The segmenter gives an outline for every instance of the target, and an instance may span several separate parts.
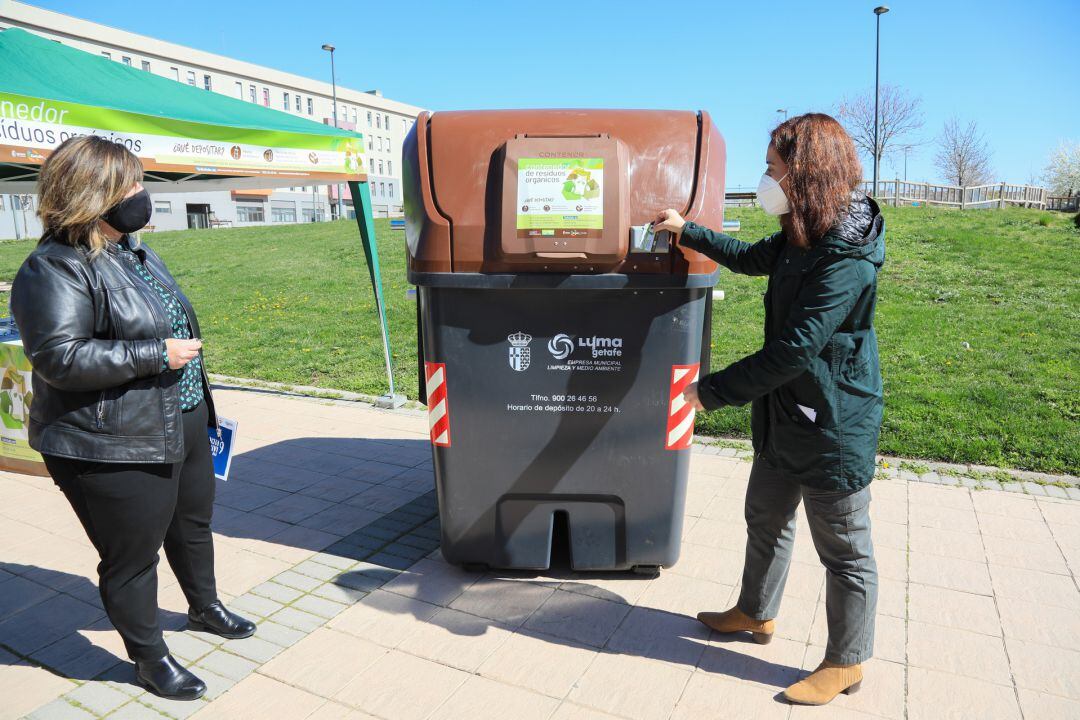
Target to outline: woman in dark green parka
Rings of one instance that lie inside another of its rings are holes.
[[[685,393],[688,401],[703,410],[752,402],[752,429],[755,458],[744,504],[748,535],[741,592],[736,606],[722,613],[702,612],[698,619],[719,633],[750,631],[757,642],[768,642],[772,637],[791,558],[797,507],[804,501],[811,535],[827,574],[826,605],[829,635],[825,658],[814,673],[784,691],[789,702],[824,705],[841,692],[857,691],[862,681],[861,663],[871,657],[878,583],[870,532],[869,503],[883,403],[877,344],[873,326],[878,272],[884,261],[884,221],[875,202],[858,191],[862,172],[852,140],[835,119],[823,114],[807,114],[786,120],[772,132],[757,198],[766,212],[780,216],[781,231],[752,245],[685,221],[673,209],[662,212],[654,225],[678,234],[680,245],[701,252],[736,273],[769,276],[765,299],[765,335],[762,349],[703,379]]]

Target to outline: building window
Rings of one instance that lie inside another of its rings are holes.
[[[271,201],[271,221],[275,223],[293,223],[297,222],[296,207],[295,201]]]
[[[369,150],[373,150],[374,142],[373,136],[369,135],[368,138],[368,148]]]
[[[5,207],[4,202],[3,195],[0,195],[0,211],[3,211]]]
[[[171,201],[155,200],[154,203],[154,214],[172,214],[172,206]]]
[[[208,74],[203,74],[203,86],[206,91],[212,91],[212,77]]]
[[[187,71],[186,75],[187,79],[187,84],[191,86],[196,86],[196,75],[194,71]]]
[[[386,197],[386,186],[385,182],[381,182],[379,183],[380,187],[380,196]]]
[[[373,174],[375,173],[375,162],[374,158],[370,158],[369,160],[370,164],[370,173]]]
[[[392,162],[393,161],[388,160],[387,163],[387,174],[389,175],[393,175]]]
[[[307,100],[307,113],[309,116],[314,114],[313,104],[313,100],[310,96]]]
[[[383,139],[380,135],[377,139],[377,149],[382,152],[383,146]]]
[[[102,51],[101,54],[104,58],[112,60],[111,59],[111,53],[106,51]]]
[[[351,108],[351,121],[354,125],[354,127],[358,120],[357,115],[357,109],[355,108]]]
[[[406,118],[402,118],[402,133],[405,134],[407,133],[409,129],[408,125],[408,121]]]
[[[372,112],[368,110],[367,115],[367,124],[369,128],[372,126]]]
[[[242,82],[236,81],[235,86],[237,93],[237,97],[243,101],[243,86]]]
[[[381,119],[381,115],[377,114],[376,115],[376,128],[381,129],[382,125]]]
[[[270,92],[268,88],[264,87],[262,92],[263,104],[266,107],[270,107]]]
[[[255,85],[249,85],[249,101],[253,103],[257,103],[257,91]]]
[[[317,208],[310,202],[305,202],[303,205],[303,222],[321,221],[325,220],[325,208],[320,204]]]
[[[389,188],[388,186],[389,196],[391,198],[395,197],[394,196],[394,188],[393,183],[390,183]]]
[[[122,56],[122,63],[126,66],[131,67],[132,63],[132,61],[130,57],[126,56]]]
[[[174,80],[178,82],[180,81],[179,69],[176,67],[171,67],[170,69]]]
[[[390,117],[389,115],[385,115],[384,118],[384,126],[389,132],[391,122]]]
[[[290,108],[290,95],[287,91],[283,95],[283,109],[287,112]]]
[[[298,114],[302,112],[301,104],[302,100],[301,96],[298,93],[295,97],[295,110]]]
[[[384,173],[384,164],[382,160],[378,160],[379,175],[383,175]]]
[[[236,203],[237,222],[259,223],[265,222],[265,211],[263,203]]]
[[[151,72],[151,64],[148,60],[143,60],[141,63],[142,70],[147,72]]]

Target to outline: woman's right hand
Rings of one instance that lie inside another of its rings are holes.
[[[174,338],[165,340],[168,357],[169,368],[175,370],[181,369],[198,355],[203,345],[202,341],[198,339],[177,339]]]
[[[653,223],[654,230],[658,232],[666,230],[672,233],[677,237],[681,235],[685,221],[676,210],[668,208],[659,213]]]

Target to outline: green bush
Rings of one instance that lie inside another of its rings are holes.
[[[1049,227],[1051,223],[1051,216],[1043,216],[1039,217],[1037,221],[1040,226],[1045,227]]]

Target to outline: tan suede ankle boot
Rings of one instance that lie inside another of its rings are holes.
[[[830,702],[840,693],[851,694],[860,689],[863,676],[861,664],[843,665],[823,661],[813,673],[784,691],[785,698],[792,703],[806,705],[823,705]]]
[[[775,620],[755,620],[736,607],[723,612],[702,612],[697,615],[697,619],[711,629],[720,633],[730,633],[747,631],[752,633],[753,640],[759,644],[766,644],[771,641],[775,628]]]

